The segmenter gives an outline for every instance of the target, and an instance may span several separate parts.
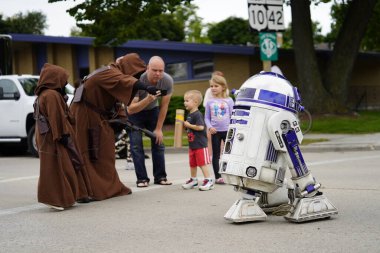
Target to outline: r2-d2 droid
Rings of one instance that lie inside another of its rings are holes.
[[[297,89],[281,75],[271,72],[262,72],[247,80],[236,93],[236,101],[228,130],[223,154],[220,160],[220,172],[226,183],[234,186],[236,190],[242,192],[242,198],[236,201],[225,215],[226,219],[235,222],[241,222],[263,220],[267,218],[266,212],[275,212],[279,215],[285,215],[284,218],[293,222],[301,222],[318,219],[327,218],[338,213],[337,209],[333,205],[319,190],[321,186],[314,178],[306,165],[299,147],[303,137],[298,120],[297,113],[303,110]],[[291,180],[286,179],[289,173],[290,172]]]

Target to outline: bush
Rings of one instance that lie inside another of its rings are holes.
[[[187,115],[184,104],[184,100],[182,96],[172,96],[170,101],[168,110],[166,118],[164,122],[165,125],[168,125],[175,124],[176,109],[181,109],[185,110],[185,115]],[[204,116],[204,108],[202,104],[201,107],[199,109],[202,113]]]
[[[185,110],[184,104],[184,100],[182,96],[172,96],[170,101],[168,110],[166,118],[164,124],[168,125],[173,124],[175,124],[176,110],[177,109],[181,109]]]

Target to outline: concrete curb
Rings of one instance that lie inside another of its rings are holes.
[[[348,145],[342,145],[336,144],[334,145],[325,145],[317,146],[309,145],[301,146],[301,151],[308,152],[335,152],[354,151],[369,151],[380,150],[380,145],[375,145],[367,144],[354,146]]]
[[[333,152],[356,151],[369,151],[380,150],[380,133],[375,133],[373,134],[365,134],[361,135],[347,134],[309,134],[305,136],[304,140],[309,139],[326,139],[327,141],[320,142],[316,142],[305,145],[301,145],[300,148],[302,152]],[[171,154],[180,153],[188,153],[188,147],[175,148],[173,147],[166,147],[166,152]]]
[[[369,145],[371,144],[363,145],[352,146],[350,145],[341,145],[335,144],[337,145],[325,145],[321,146],[309,145],[301,145],[300,148],[302,152],[338,152],[357,151],[371,151],[380,150],[380,145]],[[165,147],[165,152],[169,154],[183,153],[187,153],[189,148],[185,147],[178,148],[170,147]],[[150,152],[150,150],[146,150],[146,152]]]

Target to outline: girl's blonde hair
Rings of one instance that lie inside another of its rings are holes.
[[[187,96],[191,97],[199,106],[202,102],[203,97],[201,92],[197,90],[190,90],[185,92],[184,97]]]
[[[224,98],[228,97],[228,85],[226,80],[222,75],[218,74],[214,73],[216,74],[213,74],[210,80],[210,82],[216,83],[217,84],[223,87],[222,97]]]

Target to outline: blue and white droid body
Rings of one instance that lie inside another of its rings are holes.
[[[220,172],[226,183],[235,186],[235,189],[243,193],[242,198],[236,201],[226,214],[225,218],[234,222],[240,222],[260,220],[265,220],[267,216],[264,211],[276,211],[283,214],[289,221],[300,222],[329,217],[339,212],[319,190],[321,185],[317,183],[306,165],[299,147],[303,138],[297,114],[304,109],[300,104],[300,97],[296,88],[291,85],[283,76],[272,72],[262,72],[247,80],[237,92],[235,104],[227,134],[224,150],[220,162]],[[291,180],[286,179],[290,172]]]

